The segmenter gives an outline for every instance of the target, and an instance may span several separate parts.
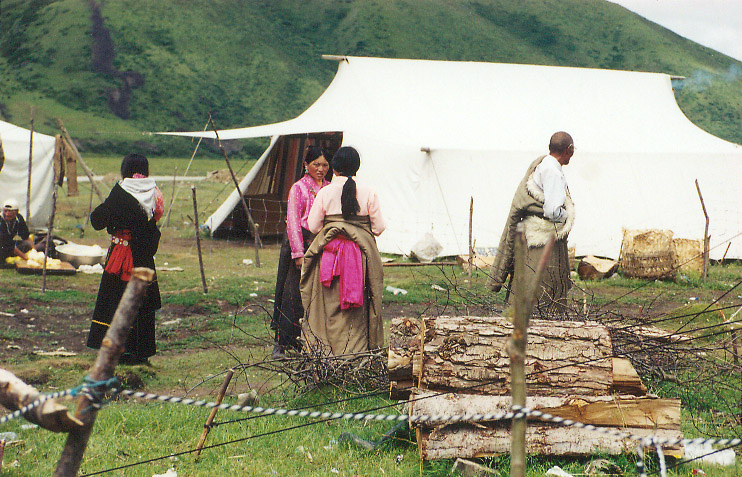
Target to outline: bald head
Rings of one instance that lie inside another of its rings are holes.
[[[565,132],[561,131],[553,134],[551,137],[549,145],[549,153],[561,153],[565,152],[568,147],[573,144],[573,140],[571,136]]]
[[[574,152],[574,144],[571,135],[563,131],[560,131],[553,134],[551,137],[549,145],[549,152],[554,157],[563,165],[567,165]]]

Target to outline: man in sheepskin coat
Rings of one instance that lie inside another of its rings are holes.
[[[562,167],[568,165],[575,149],[572,137],[568,133],[561,131],[552,135],[549,145],[549,154],[540,157],[531,164],[515,193],[490,274],[489,282],[490,288],[494,291],[500,290],[509,274],[513,275],[515,233],[517,224],[522,222],[525,226],[525,232],[527,248],[526,261],[527,273],[532,276],[546,244],[551,236],[555,234],[556,241],[541,282],[541,291],[533,314],[552,316],[557,313],[566,311],[566,296],[571,286],[567,242],[567,238],[574,221],[574,206],[571,199]]]

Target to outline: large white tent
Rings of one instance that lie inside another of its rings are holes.
[[[695,182],[697,178],[710,218],[711,258],[720,258],[728,248],[727,258],[742,258],[742,199],[739,182],[742,177],[742,146],[721,140],[695,126],[683,114],[675,101],[670,76],[663,74],[577,68],[507,64],[342,57],[334,80],[320,98],[297,118],[275,124],[220,131],[222,140],[270,136],[272,144],[242,181],[241,190],[248,194],[265,194],[266,177],[277,174],[276,161],[289,156],[275,149],[288,146],[284,139],[338,132],[343,144],[357,147],[363,164],[357,176],[377,189],[388,228],[378,241],[381,252],[407,254],[428,231],[444,246],[439,255],[468,253],[470,197],[474,202],[473,235],[477,248],[496,248],[514,191],[531,160],[547,152],[548,139],[554,131],[567,130],[575,140],[576,152],[565,172],[576,207],[576,223],[568,240],[579,256],[588,254],[618,258],[623,229],[671,229],[677,238],[702,239],[705,221]],[[213,233],[240,203],[236,191],[204,223]],[[290,185],[300,170],[293,161],[283,182]],[[214,137],[214,133],[193,132],[177,135]]]
[[[53,159],[56,141],[55,137],[33,132],[33,140],[31,144],[31,131],[0,120],[0,139],[4,151],[5,159],[4,165],[0,173],[0,202],[13,197],[18,203],[20,212],[33,228],[46,228],[51,214],[54,173]],[[32,145],[30,217],[26,217],[29,163],[29,151]]]

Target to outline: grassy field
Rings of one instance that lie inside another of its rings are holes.
[[[387,391],[336,386],[309,389],[297,386],[268,358],[273,338],[269,326],[279,244],[268,242],[260,251],[261,269],[243,261],[256,259],[250,242],[203,239],[203,255],[208,294],[203,294],[194,235],[190,182],[176,184],[178,193],[156,257],[157,266],[184,270],[158,272],[164,307],[158,314],[158,354],[151,359],[151,366],[118,366],[117,375],[128,389],[214,400],[227,369],[237,369],[224,402],[235,403],[239,393],[256,390],[262,406],[346,412],[404,413],[404,403],[389,399]],[[419,456],[414,432],[405,428],[371,452],[344,440],[343,432],[374,442],[395,425],[389,423],[309,420],[220,412],[199,460],[192,454],[209,411],[205,409],[119,398],[102,407],[81,467],[85,475],[151,476],[175,467],[179,476],[242,475],[358,475],[449,476],[453,461],[423,462]],[[742,436],[739,368],[731,367],[730,349],[718,347],[730,334],[711,334],[742,304],[737,286],[742,273],[739,263],[712,266],[709,279],[651,283],[619,277],[601,282],[576,281],[571,297],[577,307],[608,323],[635,321],[640,315],[666,329],[681,328],[698,341],[677,360],[676,375],[669,377],[646,373],[642,377],[652,393],[665,397],[680,397],[683,405],[682,428],[685,436]],[[0,354],[5,367],[46,393],[78,386],[94,360],[94,353],[83,346],[100,276],[50,277],[42,294],[40,276],[20,275],[11,270],[0,270],[0,306],[6,326],[0,328]],[[458,267],[385,267],[385,285],[408,290],[407,295],[384,294],[384,317],[447,314],[507,313],[503,292],[492,294],[485,289],[486,276],[479,271],[470,277]],[[16,432],[19,440],[6,447],[1,476],[51,476],[65,438],[39,429],[24,429],[25,421],[18,419],[0,427],[0,432]],[[55,233],[80,243],[106,245],[106,234],[92,230],[85,222],[90,196],[88,183],[81,183],[79,197],[68,197],[60,188]],[[192,181],[198,191],[200,222],[212,212],[231,186],[216,182]],[[555,465],[579,475],[591,459],[530,457],[528,461],[528,476],[540,476]],[[703,468],[709,476],[734,476],[742,471],[738,457],[736,467],[718,468],[693,461],[669,472],[673,476],[688,475],[693,468]],[[168,175],[185,169],[187,159],[153,159],[151,175]],[[117,171],[121,158],[92,156],[85,159],[96,173],[104,175]],[[223,168],[221,161],[195,160],[189,176]],[[604,457],[621,467],[626,475],[634,475],[633,456]],[[501,456],[483,460],[502,475],[508,475],[509,457]],[[39,355],[36,351],[55,351],[62,346],[76,355],[68,357]],[[175,191],[171,182],[159,182],[168,204]],[[110,179],[102,184],[105,194],[113,183]],[[723,311],[705,312],[716,303]],[[650,469],[658,471],[658,464],[650,458]],[[653,356],[658,358],[673,350],[661,350]],[[249,164],[237,164],[244,175]],[[636,358],[642,364],[645,352]]]

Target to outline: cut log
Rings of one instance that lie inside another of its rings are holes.
[[[598,258],[593,256],[587,256],[582,258],[578,266],[577,270],[579,277],[583,280],[600,280],[609,277],[614,274],[618,267],[618,262],[611,260]]]
[[[638,374],[629,360],[621,358],[613,358],[613,386],[612,393],[621,394],[626,394],[636,396],[644,396],[647,392],[647,388],[642,382]]]
[[[564,397],[528,396],[525,403],[528,408],[571,420],[603,427],[620,427],[680,430],[680,400],[649,397],[617,396],[580,396]],[[499,413],[508,411],[511,405],[511,398],[507,396],[493,396],[462,394],[441,394],[416,388],[412,393],[408,412],[412,415],[451,415]],[[415,426],[431,427],[424,423]],[[496,426],[503,423],[491,423]],[[529,419],[529,426],[534,422]]]
[[[434,460],[458,458],[476,458],[487,457],[498,454],[506,454],[510,452],[510,428],[483,428],[464,423],[440,428],[418,430],[418,444],[422,460]],[[528,454],[584,456],[599,453],[617,455],[635,451],[638,445],[637,440],[621,439],[594,431],[572,427],[558,427],[546,424],[533,424],[529,422],[526,432],[526,445]],[[682,439],[684,435],[678,430],[660,430],[629,428],[621,429],[633,435],[644,436],[653,436],[670,439]],[[663,447],[665,455],[682,458],[684,454],[683,446]]]
[[[441,316],[424,318],[422,323],[413,318],[398,318],[393,320],[390,332],[389,368],[390,380],[401,381],[418,380],[421,387],[436,390],[496,395],[509,395],[510,382],[509,359],[506,347],[512,332],[512,325],[508,319],[500,317]],[[539,320],[530,320],[526,364],[528,395],[609,395],[613,382],[610,338],[605,327],[593,322],[562,322]],[[416,329],[425,336],[424,352],[419,353],[419,338],[413,338]],[[401,326],[406,334],[397,336]],[[417,363],[423,366],[418,370]]]

